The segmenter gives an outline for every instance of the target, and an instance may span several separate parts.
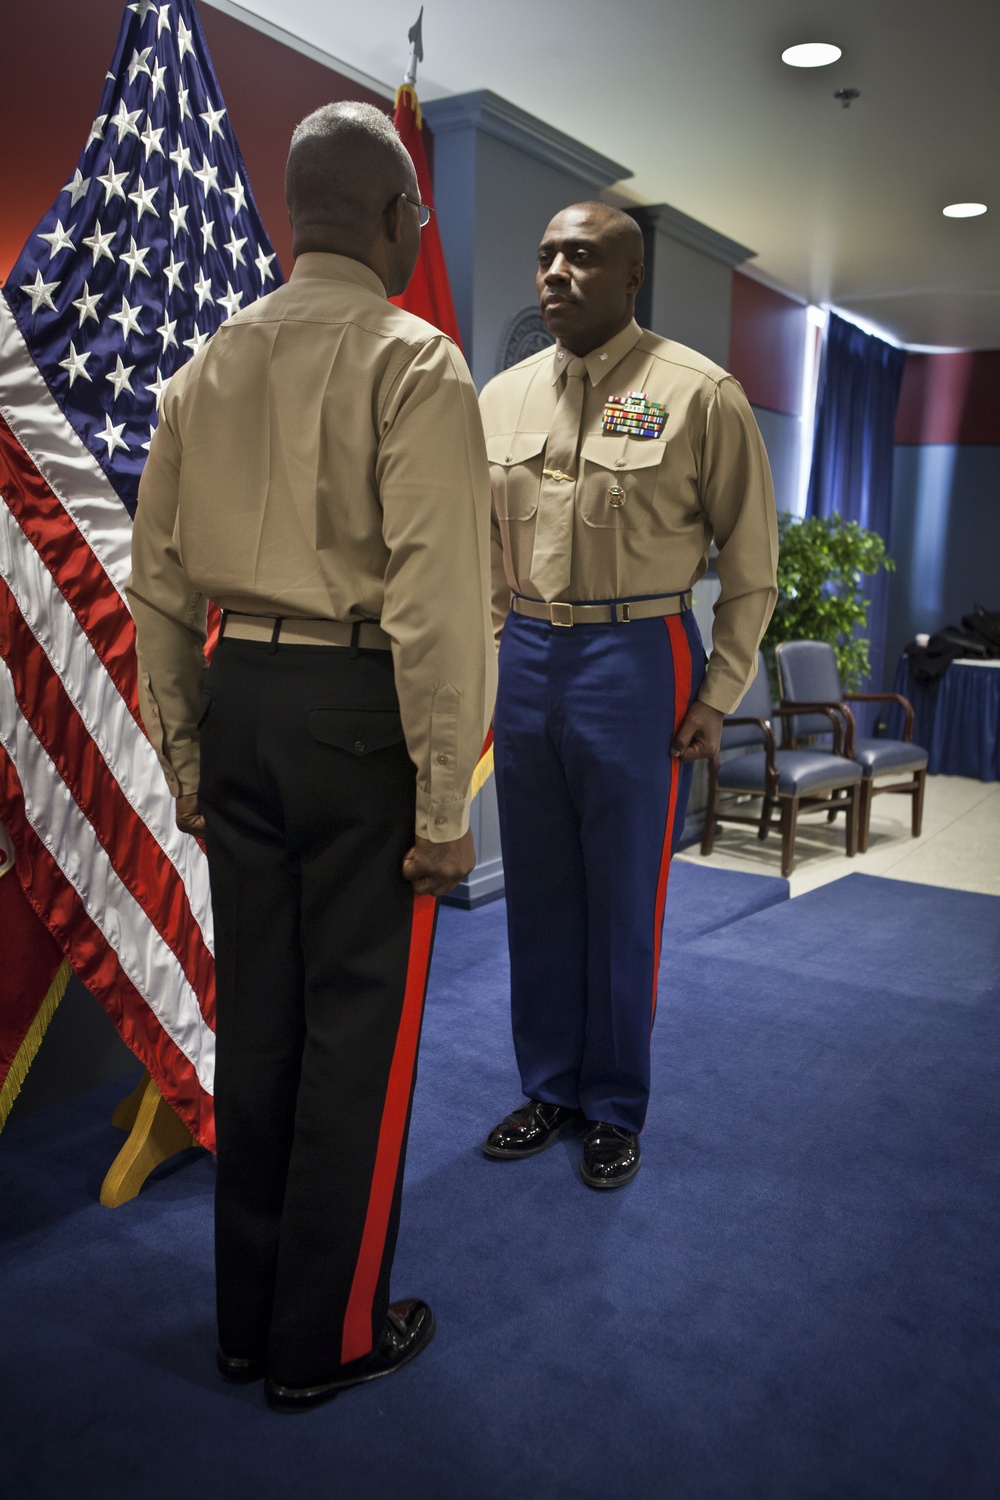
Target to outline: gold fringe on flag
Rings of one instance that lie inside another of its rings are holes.
[[[493,746],[491,742],[488,748],[478,762],[474,772],[471,784],[472,797],[476,796],[493,772],[494,764]]]
[[[19,1093],[53,1015],[66,989],[71,973],[70,964],[64,959],[56,973],[29,1029],[15,1056],[0,1090],[0,1131],[5,1124],[13,1104]]]
[[[401,100],[405,97],[409,103],[414,115],[417,129],[422,129],[422,110],[413,85],[403,83],[398,87],[395,98],[395,111],[399,110]]]

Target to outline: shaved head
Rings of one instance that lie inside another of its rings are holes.
[[[560,211],[548,224],[539,247],[536,282],[543,319],[550,332],[573,354],[584,355],[599,347],[630,324],[634,314],[635,297],[642,284],[644,272],[644,245],[641,231],[635,220],[622,210],[599,201],[577,203]]]
[[[644,243],[641,229],[635,219],[624,210],[596,200],[574,204],[561,211],[552,222],[553,224],[567,216],[586,219],[600,229],[608,244],[620,249],[623,259],[630,264],[644,264]]]
[[[415,201],[419,196],[413,162],[388,117],[375,106],[353,100],[323,106],[305,118],[294,130],[285,175],[285,192],[297,253],[310,249],[322,249],[364,260],[388,205],[404,193]]]

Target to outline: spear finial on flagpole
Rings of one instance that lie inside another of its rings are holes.
[[[422,26],[423,4],[420,9],[417,20],[408,33],[408,40],[411,44],[411,50],[410,59],[404,79],[404,86],[408,85],[412,87],[416,83],[417,64],[423,60],[422,36]]]

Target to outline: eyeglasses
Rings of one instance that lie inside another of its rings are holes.
[[[411,199],[403,192],[402,197],[418,209],[419,226],[422,230],[429,222],[432,211],[431,207],[417,200]]]

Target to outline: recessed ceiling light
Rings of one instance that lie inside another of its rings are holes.
[[[975,202],[967,202],[965,203],[956,203],[946,206],[942,211],[945,216],[952,218],[969,218],[987,213],[987,205]]]
[[[781,55],[782,61],[791,66],[804,68],[821,67],[831,64],[841,57],[841,49],[833,44],[815,42],[796,45],[784,50]]]

